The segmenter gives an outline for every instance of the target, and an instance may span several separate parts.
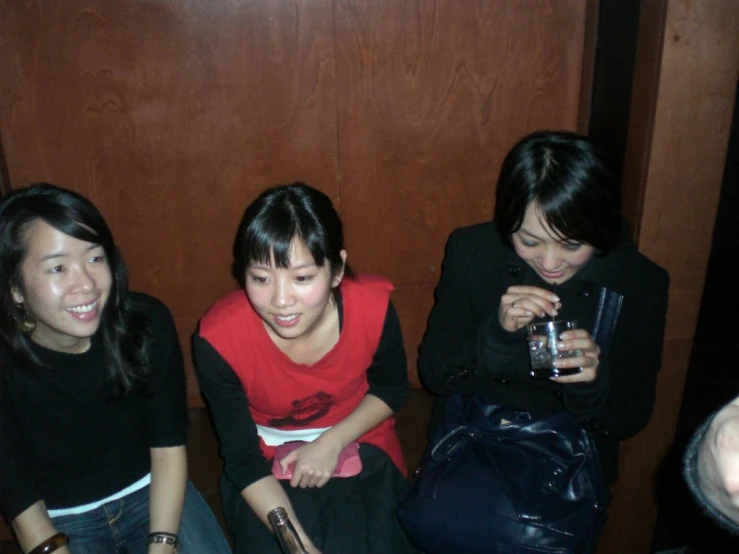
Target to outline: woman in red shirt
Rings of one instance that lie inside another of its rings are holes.
[[[413,552],[395,518],[396,504],[406,489],[404,460],[394,426],[393,414],[404,402],[408,388],[406,360],[398,318],[390,299],[391,283],[380,277],[354,275],[346,263],[341,220],[326,195],[307,185],[297,183],[266,190],[247,208],[236,237],[234,271],[243,288],[218,301],[202,318],[193,346],[202,391],[213,414],[225,463],[221,487],[226,520],[237,552],[279,552],[277,543],[268,531],[267,514],[276,507],[285,506],[308,552],[398,553]],[[334,477],[341,451],[358,441],[362,470],[357,476]],[[277,460],[278,465],[271,469],[278,445],[303,440],[302,446]]]

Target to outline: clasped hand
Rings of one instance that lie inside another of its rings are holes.
[[[532,322],[534,318],[556,317],[562,305],[558,296],[552,292],[538,287],[528,286],[511,286],[501,298],[498,315],[500,324],[507,332],[515,332]],[[600,349],[586,329],[573,329],[560,334],[561,341],[556,345],[559,351],[581,350],[582,356],[558,359],[554,362],[554,366],[560,369],[578,367],[582,368],[581,372],[574,375],[554,377],[551,379],[562,384],[593,381],[596,377],[599,360]]]
[[[289,484],[293,487],[309,488],[314,487],[322,487],[329,481],[336,467],[341,449],[341,445],[328,441],[323,441],[320,437],[314,441],[310,442],[291,452],[279,461],[283,473],[287,473],[291,464],[296,463]]]

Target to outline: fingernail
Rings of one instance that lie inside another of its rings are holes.
[[[559,302],[560,300],[560,298],[556,295],[552,297],[554,302]]]
[[[558,312],[556,308],[553,308],[552,312],[554,316],[558,315]]]
[[[557,349],[563,349],[565,348],[565,344],[564,342],[560,342],[556,344]]]

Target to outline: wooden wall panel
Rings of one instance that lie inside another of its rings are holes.
[[[421,387],[417,369],[418,348],[426,328],[426,320],[433,305],[433,295],[435,284],[420,285],[401,286],[397,288],[392,295],[392,299],[398,313],[402,328],[408,365],[409,378],[412,387]]]
[[[173,310],[189,363],[188,336],[207,305],[234,286],[229,271],[232,235],[244,206],[267,184],[302,179],[332,194],[345,220],[350,258],[359,270],[388,274],[400,288],[417,286],[402,316],[415,380],[415,352],[426,317],[446,238],[451,228],[490,218],[494,185],[502,155],[521,134],[536,128],[577,126],[587,1],[526,0],[508,2],[287,0],[149,2],[74,0],[62,2],[0,0],[2,39],[0,90],[0,132],[7,151],[10,182],[15,186],[46,179],[90,195],[108,218],[129,264],[134,287],[159,296]],[[190,403],[201,403],[190,374]]]
[[[642,14],[657,26],[641,27],[635,82],[635,104],[632,109],[626,162],[632,182],[627,183],[633,193],[631,207],[639,233],[639,249],[670,271],[671,278],[670,303],[664,355],[653,418],[645,431],[624,444],[621,459],[621,477],[615,491],[615,499],[599,553],[648,552],[656,514],[652,491],[657,467],[666,454],[673,438],[703,289],[726,154],[739,68],[739,11],[734,0],[695,2],[691,0],[667,0],[658,2],[644,1]],[[642,58],[649,58],[649,64],[639,64]]]
[[[130,266],[133,287],[160,297],[173,311],[189,364],[189,337],[199,317],[214,300],[235,287],[230,275],[231,247],[236,226],[246,204],[267,184],[303,179],[336,196],[337,170],[332,8],[331,0],[239,0],[160,2],[69,0],[64,2],[0,0],[0,101],[0,125],[13,187],[44,179],[80,191],[93,199],[107,218]],[[190,403],[201,404],[196,386],[189,371]]]
[[[360,257],[367,269],[385,273],[399,285],[436,283],[443,245],[450,231],[458,226],[488,219],[492,216],[494,186],[503,155],[522,134],[541,127],[576,128],[580,92],[586,8],[585,1],[462,2],[447,0],[408,2],[401,0],[336,0],[337,88],[342,213],[350,224],[348,239],[354,255]]]
[[[495,184],[502,157],[521,135],[538,128],[577,128],[586,16],[586,1],[464,2],[445,0],[410,2],[399,0],[336,0],[336,70],[342,215],[347,223],[348,251],[360,270],[386,274],[398,287],[414,287],[400,316],[405,335],[414,337],[408,344],[411,381],[418,384],[415,368],[416,351],[432,301],[433,285],[438,281],[444,243],[453,228],[491,219]]]

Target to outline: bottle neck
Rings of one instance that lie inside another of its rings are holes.
[[[297,533],[284,508],[278,507],[271,511],[268,515],[268,519],[273,528],[276,537],[284,554],[307,554],[307,553]]]

